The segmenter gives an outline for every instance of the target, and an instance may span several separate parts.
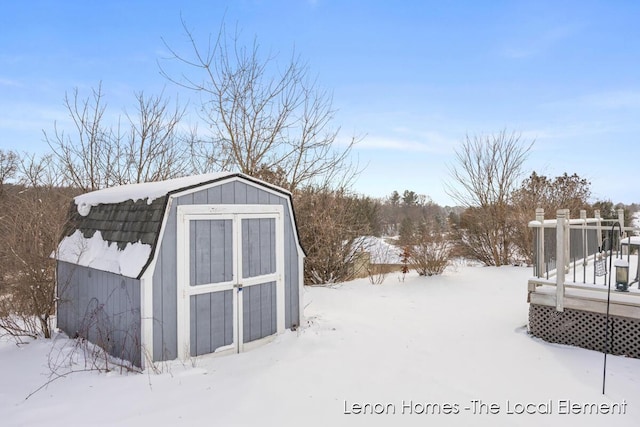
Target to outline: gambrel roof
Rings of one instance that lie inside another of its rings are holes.
[[[154,254],[163,223],[169,197],[172,194],[198,188],[221,181],[235,178],[276,191],[291,202],[291,194],[283,189],[239,173],[228,173],[224,172],[192,176],[163,181],[113,187],[84,194],[76,197],[69,208],[69,220],[64,236],[55,255],[58,260],[111,272],[134,278],[140,278]]]

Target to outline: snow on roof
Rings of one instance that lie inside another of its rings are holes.
[[[100,204],[120,203],[129,200],[137,201],[146,199],[150,205],[156,199],[164,196],[172,191],[181,189],[207,182],[216,180],[237,174],[230,172],[218,172],[206,174],[189,176],[162,181],[117,186],[91,192],[75,197],[75,202],[78,207],[78,212],[84,216],[88,214],[91,207]]]
[[[73,234],[64,238],[58,247],[57,259],[63,261],[100,270],[122,275],[127,277],[136,278],[144,267],[151,253],[151,245],[139,242],[135,243],[128,243],[123,250],[118,249],[118,245],[104,240],[99,230],[90,238],[85,238],[80,230],[76,230]]]

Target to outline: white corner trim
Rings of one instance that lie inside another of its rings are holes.
[[[284,240],[285,236],[284,223],[284,214],[281,205],[276,205],[282,209],[276,218],[276,225],[275,229],[276,237],[276,257],[277,261],[276,272],[278,279],[276,282],[276,312],[277,316],[276,323],[276,330],[277,334],[282,334],[285,329],[285,313],[286,309],[285,304],[285,249],[285,244]]]
[[[298,290],[299,302],[298,300],[299,308],[299,323],[298,327],[302,327],[305,321],[304,308],[304,256],[301,250],[298,254]]]
[[[140,297],[141,305],[140,309],[141,317],[141,358],[142,368],[146,369],[145,362],[153,363],[154,358],[153,351],[153,288],[152,286],[153,282],[150,274],[145,273],[140,280]]]
[[[177,256],[176,264],[177,280],[176,286],[177,298],[177,311],[176,315],[177,325],[177,354],[179,359],[186,360],[190,355],[190,322],[186,317],[190,314],[187,305],[189,304],[186,294],[186,287],[188,286],[189,274],[187,263],[190,233],[188,229],[187,220],[184,211],[183,206],[178,206],[176,218]]]

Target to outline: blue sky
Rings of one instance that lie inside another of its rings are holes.
[[[133,108],[133,92],[161,93],[185,103],[191,94],[183,93],[160,76],[157,63],[168,55],[162,39],[178,50],[187,51],[180,14],[198,37],[217,32],[222,21],[239,27],[248,43],[255,35],[264,52],[278,53],[277,60],[286,60],[295,48],[321,86],[333,92],[333,104],[338,111],[334,124],[341,127],[342,141],[356,134],[364,137],[355,152],[365,169],[354,186],[356,191],[376,197],[408,189],[427,195],[441,205],[453,203],[443,189],[456,148],[467,135],[487,135],[505,129],[521,133],[525,140],[536,141],[525,168],[553,177],[565,172],[578,174],[592,181],[593,198],[629,203],[640,201],[640,3],[633,1],[459,1],[455,2],[433,1],[319,0],[161,1],[32,1],[4,2],[0,16],[0,148],[40,153],[48,150],[41,131],[52,131],[54,121],[65,124],[64,93],[78,87],[82,95],[101,81],[109,108],[117,112]]]

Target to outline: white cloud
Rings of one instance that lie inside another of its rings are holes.
[[[406,129],[395,129],[395,135],[370,135],[366,136],[357,144],[357,148],[361,149],[380,150],[398,150],[414,152],[420,152],[443,153],[449,152],[459,141],[434,131],[422,132],[413,132]]]
[[[361,149],[379,149],[396,150],[420,152],[429,152],[434,151],[430,145],[420,142],[409,140],[405,140],[397,138],[377,137],[365,137],[362,142],[359,143],[357,147]]]
[[[11,130],[35,130],[38,132],[45,128],[53,126],[54,121],[61,123],[68,121],[66,111],[62,107],[56,108],[51,106],[47,106],[31,104],[18,104],[14,105],[0,104],[0,110],[7,111],[0,118],[0,129]]]
[[[617,90],[615,91],[609,91],[590,94],[581,97],[576,100],[579,103],[585,106],[598,108],[611,109],[640,108],[640,91],[624,90]]]
[[[559,125],[528,129],[523,131],[521,135],[524,140],[531,141],[536,141],[534,148],[535,151],[544,151],[548,149],[557,150],[559,144],[566,146],[578,146],[586,148],[595,144],[603,138],[620,131],[619,126],[612,122],[606,121],[592,120],[594,121],[581,121],[567,122]]]
[[[23,85],[17,80],[0,77],[0,86],[17,87],[22,87]]]
[[[582,25],[559,25],[546,30],[515,41],[501,49],[503,56],[514,59],[520,59],[533,57],[542,54],[553,47],[561,41],[570,37],[578,32]]]
[[[359,149],[376,150],[399,150],[415,152],[448,153],[459,143],[459,137],[449,135],[437,130],[431,130],[427,131],[417,130],[404,126],[397,126],[385,131],[373,132],[365,135],[356,147]]]
[[[579,108],[609,110],[628,109],[636,109],[640,108],[640,91],[633,89],[617,89],[613,90],[603,91],[584,94],[576,97],[561,99],[541,104],[540,107],[550,109],[574,110]]]

